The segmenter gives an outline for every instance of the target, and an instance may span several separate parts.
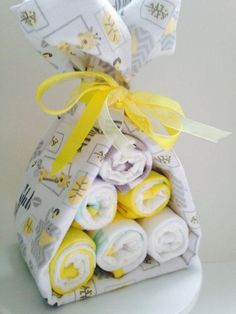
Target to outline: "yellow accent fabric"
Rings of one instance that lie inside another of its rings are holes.
[[[74,266],[75,265],[71,264],[70,265],[61,269],[61,278],[65,279],[70,278],[68,279],[72,278],[76,278],[74,277],[78,276],[79,272]],[[66,258],[64,258],[63,265],[65,265],[66,259]],[[72,254],[67,254],[67,258],[71,255]]]
[[[34,229],[34,223],[32,218],[30,216],[26,221],[23,227],[23,231],[25,235],[28,235],[32,233]]]
[[[112,223],[114,224],[124,220],[123,214],[122,216],[117,210],[117,212]]]
[[[157,185],[159,186],[155,186],[144,192],[143,193],[143,200],[149,200],[153,198],[160,192],[161,188],[161,186]]]
[[[167,25],[165,32],[166,35],[169,35],[175,32],[176,30],[177,23],[176,19],[173,18],[172,17]]]
[[[110,248],[107,253],[108,257],[109,256],[115,255],[113,254],[117,251],[116,250],[114,247],[110,247]]]
[[[40,247],[43,247],[50,244],[55,241],[55,238],[50,235],[47,230],[43,229],[40,235],[38,243]]]
[[[120,268],[121,269],[118,269],[112,272],[114,277],[116,278],[120,278],[121,277],[125,274],[124,270]]]
[[[90,215],[94,217],[98,214],[98,210],[92,207],[88,206],[87,208],[89,213],[92,214]]]
[[[121,86],[111,77],[106,74],[98,72],[69,72],[56,75],[44,81],[38,88],[36,94],[36,99],[42,110],[52,115],[60,115],[67,112],[76,105],[79,100],[83,101],[86,105],[85,109],[64,146],[62,148],[52,165],[52,175],[63,169],[66,164],[72,160],[97,119],[103,132],[118,150],[132,149],[132,145],[115,124],[112,119],[109,113],[109,108],[114,107],[122,108],[128,117],[138,128],[144,132],[165,150],[171,149],[182,131],[215,142],[224,137],[230,134],[230,133],[190,120],[185,117],[180,105],[174,100],[154,94],[145,92],[132,92]],[[64,108],[59,110],[53,110],[46,107],[42,100],[43,95],[51,88],[66,81],[75,79],[86,80],[81,83],[80,87],[74,89]],[[157,120],[166,132],[160,132],[159,127],[156,131],[156,124]]]
[[[50,263],[49,268],[50,280],[52,288],[55,292],[62,295],[68,293],[77,289],[86,284],[90,280],[93,275],[95,267],[94,268],[95,262],[94,257],[91,253],[91,251],[87,250],[86,247],[80,248],[75,248],[65,255],[62,262],[60,266],[60,275],[62,279],[66,278],[69,280],[75,277],[79,274],[80,270],[75,268],[73,265],[66,266],[66,262],[68,258],[76,252],[87,255],[89,259],[89,263],[90,271],[87,277],[84,282],[77,286],[72,289],[67,290],[63,290],[56,285],[54,276],[56,264],[59,258],[65,249],[69,248],[74,244],[78,243],[82,243],[86,244],[90,247],[95,251],[96,250],[96,246],[93,240],[85,233],[77,228],[71,227],[65,236],[59,248]]]
[[[81,226],[74,220],[73,221],[71,226],[74,228],[76,228],[82,230]]]
[[[165,208],[169,201],[171,193],[171,189],[169,180],[164,176],[156,172],[151,171],[147,178],[146,178],[134,188],[126,193],[118,193],[118,211],[125,217],[131,219],[135,219],[149,217],[153,216],[161,212]],[[137,205],[136,201],[138,196],[140,196],[141,190],[145,185],[151,183],[155,184],[143,192],[142,191],[142,195],[143,201],[147,201],[157,197],[160,191],[164,192],[166,196],[166,200],[157,208],[149,213],[145,213],[140,210]]]

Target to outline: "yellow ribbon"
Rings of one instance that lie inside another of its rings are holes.
[[[52,164],[52,173],[56,173],[62,169],[65,165],[73,159],[89,132],[97,120],[101,129],[110,142],[118,149],[124,152],[134,148],[130,142],[116,125],[113,120],[110,114],[110,108],[116,108],[123,109],[125,114],[130,120],[134,124],[142,131],[155,141],[162,149],[167,150],[171,149],[182,131],[217,143],[221,138],[228,136],[230,133],[186,118],[180,105],[174,100],[155,94],[144,92],[133,92],[119,85],[113,78],[106,74],[98,72],[69,72],[56,75],[44,81],[38,88],[36,94],[36,99],[42,110],[51,115],[61,115],[69,111],[80,101],[84,102],[86,106],[80,118],[69,137],[67,141]],[[71,96],[63,109],[57,110],[53,110],[44,105],[42,98],[45,93],[51,88],[59,84],[74,79],[83,79],[79,88],[74,89]],[[160,133],[160,128],[164,131]]]

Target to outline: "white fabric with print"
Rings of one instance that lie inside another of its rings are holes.
[[[70,71],[74,69],[83,70],[87,69],[104,71],[114,76],[118,80],[129,81],[131,76],[137,73],[143,65],[159,55],[172,53],[175,49],[176,35],[176,30],[181,0],[113,0],[109,1],[105,0],[49,0],[25,0],[21,4],[11,7],[15,14],[26,37],[40,54],[49,62],[61,71]]]

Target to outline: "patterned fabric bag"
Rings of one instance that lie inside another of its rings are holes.
[[[68,139],[73,129],[83,113],[86,104],[81,100],[68,112],[58,117],[46,135],[37,146],[29,162],[17,200],[15,213],[18,238],[22,254],[42,295],[50,305],[60,305],[80,300],[103,293],[150,278],[178,270],[189,266],[193,257],[197,254],[201,232],[184,170],[178,158],[173,150],[163,150],[156,142],[143,132],[128,118],[123,116],[123,111],[118,108],[110,111],[113,120],[124,135],[133,138],[138,148],[140,142],[151,157],[151,167],[148,161],[146,167],[148,172],[151,168],[169,180],[171,188],[171,197],[168,207],[186,222],[188,229],[188,245],[179,256],[164,262],[160,262],[148,255],[138,267],[122,276],[103,270],[97,266],[90,280],[76,289],[67,289],[68,293],[60,293],[60,289],[54,289],[52,285],[68,285],[64,279],[67,275],[72,278],[76,267],[69,269],[71,264],[65,264],[60,280],[53,279],[51,274],[56,268],[55,256],[63,245],[75,245],[72,240],[71,225],[75,223],[79,208],[86,199],[88,193],[97,178],[106,159],[113,149],[111,141],[101,130],[99,121],[96,122],[83,142],[76,155],[65,167],[55,174],[50,173],[53,163]],[[12,8],[26,37],[43,57],[61,72],[74,71],[98,71],[108,73],[121,85],[128,86],[131,77],[137,73],[142,66],[157,56],[172,53],[175,48],[176,28],[180,7],[180,0],[86,0],[25,0],[24,2]],[[106,232],[92,232],[89,233],[98,247]],[[86,245],[83,250],[94,251],[93,242],[85,238]],[[126,192],[137,185],[117,187],[119,191]],[[97,247],[97,261],[99,252]],[[93,257],[91,251],[88,256]]]

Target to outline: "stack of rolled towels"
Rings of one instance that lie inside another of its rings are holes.
[[[184,220],[167,207],[171,196],[171,184],[165,176],[152,170],[152,157],[141,141],[130,137],[136,150],[125,155],[113,148],[108,153],[97,177],[80,204],[73,222],[59,248],[50,263],[49,269],[52,289],[57,293],[62,295],[75,290],[86,284],[92,277],[97,264],[102,270],[112,273],[115,278],[119,278],[137,268],[144,260],[147,254],[161,264],[181,255],[188,249],[189,233],[188,227]]]

